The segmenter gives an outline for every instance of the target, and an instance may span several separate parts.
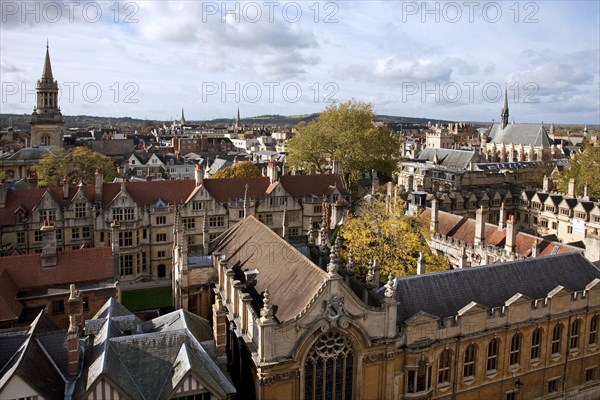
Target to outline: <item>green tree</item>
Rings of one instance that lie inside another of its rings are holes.
[[[588,184],[588,196],[600,197],[600,147],[584,143],[585,147],[583,152],[575,154],[570,160],[570,168],[562,170],[559,176],[559,184],[562,192],[567,193],[569,180],[574,177],[576,186],[576,194],[582,195],[584,186]]]
[[[258,177],[262,176],[261,170],[255,165],[249,161],[243,161],[232,166],[224,168],[219,171],[212,176],[212,178],[237,178]]]
[[[112,181],[117,175],[117,171],[114,162],[107,156],[84,147],[77,147],[69,152],[62,149],[54,150],[43,158],[33,168],[37,175],[38,179],[38,186],[45,187],[58,186],[62,183],[65,176],[70,184],[77,184],[80,182],[87,184],[93,184],[95,180],[95,172],[97,168],[102,170],[105,182]]]
[[[355,182],[365,170],[374,169],[390,176],[396,168],[400,155],[400,141],[387,126],[376,126],[375,121],[376,116],[370,104],[351,100],[340,104],[334,104],[328,107],[313,121],[303,126],[298,126],[298,131],[288,143],[288,149],[289,153],[286,160],[290,167],[313,173],[318,172],[323,174],[331,164],[332,160],[337,159],[342,161],[345,179],[350,183]]]
[[[429,235],[429,225],[423,218],[415,216],[405,216],[406,207],[402,200],[386,202],[373,198],[363,202],[352,216],[342,225],[341,234],[347,249],[352,251],[352,257],[357,275],[361,277],[365,276],[369,264],[375,258],[382,269],[382,276],[387,276],[390,272],[395,276],[403,276],[415,274],[419,253],[423,254],[427,271],[440,271],[449,269],[448,260],[444,257],[433,254],[427,244],[426,239]]]

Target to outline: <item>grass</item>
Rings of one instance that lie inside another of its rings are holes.
[[[167,307],[172,306],[172,289],[169,285],[168,287],[159,287],[146,289],[142,289],[122,291],[122,304],[131,311],[137,311]]]

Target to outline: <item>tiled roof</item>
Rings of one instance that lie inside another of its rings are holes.
[[[247,285],[245,291],[252,296],[252,304],[257,312],[261,307],[264,291],[268,289],[270,294],[271,303],[276,311],[274,315],[278,321],[283,322],[291,319],[298,315],[323,284],[326,280],[327,274],[283,239],[251,215],[230,228],[218,237],[212,244],[212,251],[224,254],[228,261],[228,267],[233,269],[235,273],[235,279],[245,283],[244,271],[255,269],[259,271],[254,284]]]
[[[434,158],[437,157],[439,165],[452,168],[468,168],[470,162],[479,162],[479,156],[473,151],[453,149],[449,149],[433,148],[429,147],[422,150],[416,159],[425,160],[433,162]]]
[[[207,321],[184,310],[179,310],[143,323],[113,299],[110,299],[92,320],[86,321],[86,331],[94,330],[93,344],[85,353],[84,372],[77,384],[75,398],[80,398],[104,376],[108,377],[114,383],[130,398],[143,400],[148,399],[166,400],[188,372],[201,379],[203,385],[220,398],[235,393],[235,389],[219,368],[201,342],[212,338],[211,331]],[[143,333],[133,334],[125,333],[127,329]],[[153,365],[149,370],[148,365]]]
[[[491,129],[489,136],[494,143],[507,145],[511,144],[522,144],[525,146],[531,145],[535,147],[541,146],[548,147],[552,145],[552,142],[542,125],[534,124],[509,124],[502,130],[500,124],[494,124]]]
[[[491,308],[501,306],[515,294],[520,293],[532,299],[538,299],[546,297],[548,293],[560,285],[571,291],[581,291],[595,279],[600,279],[600,269],[589,262],[581,254],[572,253],[568,254],[533,258],[504,263],[419,275],[395,279],[395,298],[398,302],[398,324],[402,324],[407,319],[422,311],[443,318],[456,315],[460,309],[472,302]]]
[[[330,174],[314,174],[312,175],[285,175],[280,177],[280,182],[288,193],[295,198],[302,198],[312,195],[320,197],[320,196],[327,195],[336,187],[342,194],[346,194],[344,185],[341,176]]]
[[[6,270],[0,273],[0,321],[16,321],[19,317],[24,306],[17,300],[18,286],[13,281]]]
[[[41,267],[41,254],[27,254],[3,257],[0,263],[0,272],[7,271],[15,285],[21,289],[42,286],[77,283],[87,281],[98,281],[114,278],[114,262],[111,247],[93,248],[57,252],[57,263],[55,267]]]
[[[0,335],[2,342],[1,348],[8,347],[7,351],[1,350],[2,358],[7,361],[0,366],[0,391],[15,375],[23,380],[43,398],[51,400],[64,400],[65,380],[67,365],[66,331],[60,331],[49,319],[43,310],[32,323],[30,329],[26,331],[14,331],[6,335]],[[7,357],[12,352],[11,358]]]
[[[476,221],[477,220],[448,213],[440,210],[438,213],[438,233],[469,244],[473,244],[475,235]],[[521,232],[517,232],[515,243],[515,252],[522,256],[527,257],[531,256],[533,244],[537,242],[537,255],[541,256],[553,254],[560,254],[573,252],[577,252],[581,253],[581,249],[558,242],[553,242],[528,234]],[[484,233],[484,241],[486,245],[490,245],[498,247],[504,247],[506,238],[506,229],[499,230],[497,225],[486,223]],[[420,216],[429,220],[431,219],[431,209],[427,207]],[[557,246],[558,250],[554,251]]]
[[[226,202],[238,199],[243,199],[245,191],[246,183],[248,186],[248,195],[250,199],[263,199],[270,183],[269,177],[257,177],[255,178],[241,178],[219,179],[207,179],[203,180],[203,186],[211,195],[215,199],[220,202]]]
[[[154,204],[159,198],[169,204],[178,204],[184,202],[195,187],[195,180],[173,180],[155,181],[133,182],[126,182],[125,185],[126,190],[137,204],[141,206],[148,206]],[[119,193],[121,189],[121,183],[105,183],[103,186],[102,207],[105,208],[110,204]]]

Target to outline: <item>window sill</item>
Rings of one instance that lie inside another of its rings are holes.
[[[466,385],[471,385],[475,383],[475,377],[473,376],[469,376],[471,377],[467,377],[463,378],[463,384]]]
[[[498,371],[494,369],[495,370],[492,370],[486,371],[486,379],[493,379],[498,375]]]

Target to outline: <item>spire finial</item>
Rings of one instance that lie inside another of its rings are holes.
[[[391,298],[394,296],[393,277],[392,273],[391,272],[388,276],[388,281],[387,281],[384,294],[385,298]]]
[[[267,288],[264,292],[263,299],[263,306],[261,310],[260,309],[260,314],[263,320],[267,320],[273,317],[273,312],[272,308],[270,304],[270,296],[269,291]]]

